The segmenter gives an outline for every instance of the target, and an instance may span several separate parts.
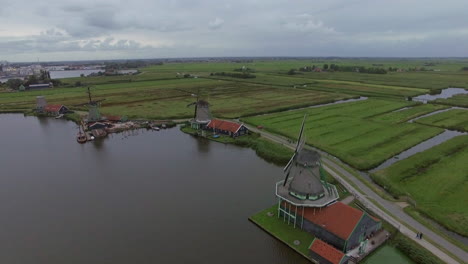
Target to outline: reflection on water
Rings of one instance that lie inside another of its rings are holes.
[[[0,263],[48,264],[77,263],[263,263],[309,263],[300,256],[248,221],[249,216],[275,203],[274,184],[282,178],[282,169],[258,158],[252,150],[229,145],[201,141],[182,133],[176,128],[153,132],[140,131],[127,134],[116,134],[91,143],[78,144],[75,137],[77,129],[75,124],[64,120],[49,119],[45,120],[14,114],[0,115],[1,130],[0,145],[0,210],[4,216],[0,218],[2,251]]]
[[[463,135],[468,133],[448,130],[445,130],[444,132],[427,140],[422,142],[411,148],[387,160],[374,169],[370,170],[371,173],[379,170],[384,169],[395,163],[399,161],[407,158],[418,153],[426,150],[443,143],[444,142],[457,136]]]

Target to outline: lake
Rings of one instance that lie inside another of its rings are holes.
[[[106,70],[101,69],[99,70],[81,70],[53,71],[49,71],[52,79],[60,79],[65,78],[80,77],[82,73],[85,76],[87,76],[93,73],[98,73],[99,71],[103,72]]]
[[[194,138],[181,132],[176,128],[156,132],[143,130],[131,133],[116,134],[103,140],[79,145],[75,139],[77,129],[75,123],[48,118],[25,117],[19,114],[2,114],[0,120],[2,125],[0,141],[0,202],[2,234],[0,240],[2,246],[1,263],[45,263],[49,264],[78,263],[126,263],[308,263],[306,260],[247,220],[249,216],[275,203],[274,188],[276,182],[283,178],[282,168],[268,163],[257,157],[253,150]]]

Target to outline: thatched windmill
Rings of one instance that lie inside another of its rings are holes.
[[[284,169],[285,178],[282,186],[288,188],[289,194],[300,200],[318,200],[326,195],[325,190],[328,194],[331,192],[330,187],[326,180],[325,175],[326,175],[322,167],[320,156],[319,152],[304,148],[305,141],[304,134],[304,125],[306,118],[306,114],[304,116],[296,148],[294,153],[290,160]],[[291,177],[290,181],[287,180]]]
[[[100,106],[100,102],[104,101],[106,99],[94,100],[93,102],[90,88],[89,86],[87,89],[89,100],[87,103],[80,104],[74,106],[80,106],[87,105],[88,107],[88,116],[87,121],[90,122],[94,122],[102,120],[102,119],[99,108]]]
[[[194,105],[194,107],[195,105],[193,118],[190,120],[191,126],[192,128],[197,129],[201,129],[205,127],[211,120],[212,118],[211,113],[209,108],[210,104],[206,101],[199,98],[200,92],[198,89],[197,94],[190,93],[190,92],[178,89],[178,90],[183,91],[189,93],[194,97],[196,97],[195,101],[187,105],[187,107]]]

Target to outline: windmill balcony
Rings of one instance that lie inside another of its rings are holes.
[[[276,182],[276,196],[281,199],[286,201],[291,204],[296,206],[311,207],[323,207],[338,200],[339,198],[338,192],[335,186],[328,183],[329,187],[329,191],[327,190],[322,194],[315,197],[314,196],[310,197],[294,193],[292,193],[289,189],[292,179],[287,181],[286,185],[283,185],[285,181]]]

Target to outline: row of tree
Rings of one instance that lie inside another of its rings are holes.
[[[239,73],[221,72],[214,72],[216,73],[211,73],[210,76],[224,76],[238,78],[248,79],[249,78],[256,78],[256,75],[246,72]]]
[[[26,80],[18,79],[10,79],[6,82],[6,86],[10,88],[11,89],[18,90],[20,87],[22,85],[26,87],[33,84],[39,84],[52,83],[54,87],[60,86],[61,85],[61,81],[57,79],[52,79],[50,78],[50,74],[48,71],[42,70],[41,71],[39,75],[30,75]]]

